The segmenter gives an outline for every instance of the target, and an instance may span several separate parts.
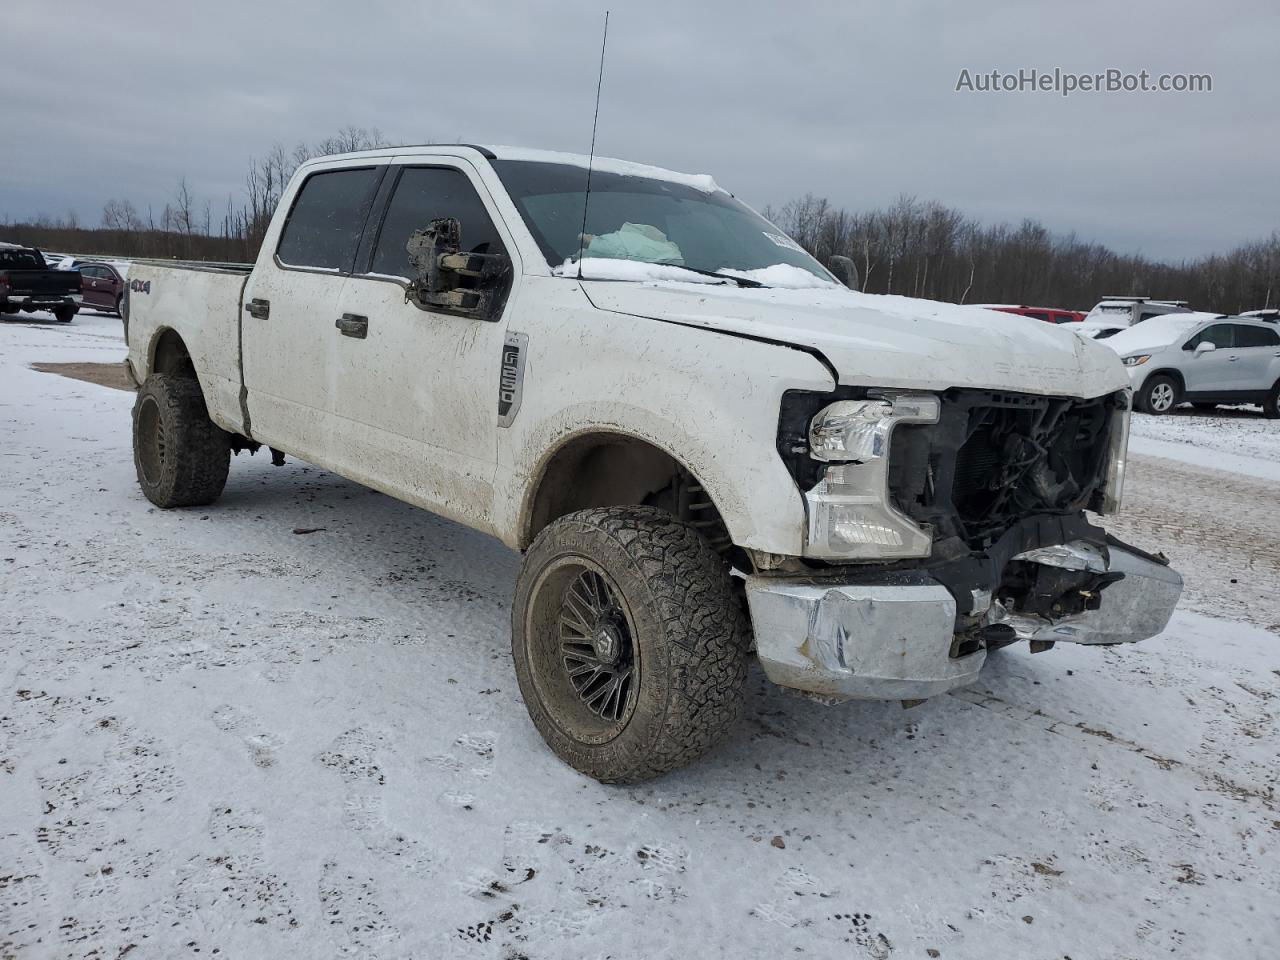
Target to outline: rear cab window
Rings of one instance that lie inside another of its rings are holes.
[[[384,167],[368,167],[320,171],[309,176],[298,192],[282,232],[275,256],[282,266],[338,272],[350,272]]]
[[[20,249],[0,249],[0,270],[47,270],[46,264],[38,253],[32,250]]]

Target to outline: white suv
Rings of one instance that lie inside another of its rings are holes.
[[[1280,418],[1280,328],[1275,321],[1204,313],[1186,313],[1158,317],[1120,332],[1103,341],[1120,354],[1133,382],[1135,408],[1156,415],[1168,413],[1181,402],[1192,402],[1197,408],[1210,409],[1219,404],[1260,403],[1267,418]]]
[[[1083,322],[1072,330],[1080,335],[1092,339],[1103,340],[1115,335],[1120,331],[1158,316],[1177,313],[1185,314],[1191,312],[1185,301],[1152,300],[1144,297],[1104,297],[1086,316]]]

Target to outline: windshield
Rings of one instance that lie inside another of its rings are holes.
[[[583,238],[583,203],[588,170],[575,165],[534,161],[494,160],[493,165],[552,268],[576,262],[581,246],[584,260],[617,260],[688,268],[693,271],[734,273],[771,285],[795,285],[786,281],[793,275],[807,285],[834,281],[830,274],[779,229],[722,190],[710,191],[683,183],[593,170],[588,218]],[[664,276],[660,271],[621,273],[615,278],[655,279]],[[683,276],[671,271],[670,280]]]

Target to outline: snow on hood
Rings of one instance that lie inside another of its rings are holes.
[[[1116,353],[1056,325],[1030,321],[1024,317],[971,307],[905,297],[864,294],[831,283],[823,289],[738,288],[700,282],[618,283],[589,281],[585,268],[583,288],[593,305],[603,310],[773,340],[817,350],[837,369],[841,384],[938,390],[953,387],[983,388],[1046,395],[1093,397],[1127,387],[1129,380]]]
[[[1114,335],[1099,342],[1123,356],[1133,355],[1166,348],[1180,341],[1195,327],[1202,323],[1219,318],[1220,314],[1201,312],[1160,315],[1122,330]]]

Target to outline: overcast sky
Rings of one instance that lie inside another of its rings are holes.
[[[885,205],[902,193],[942,202],[988,222],[1036,217],[1050,228],[1159,258],[1193,257],[1267,235],[1280,227],[1280,2],[1263,0],[1189,4],[1168,0],[899,2],[757,3],[741,0],[613,2],[597,152],[715,176],[721,184],[758,208],[811,192],[853,209]],[[587,3],[209,0],[112,0],[3,0],[3,91],[0,95],[0,219],[75,211],[85,225],[96,225],[110,196],[162,207],[181,176],[217,209],[240,190],[249,160],[277,142],[315,141],[347,125],[376,127],[396,143],[453,140],[587,151],[604,5]],[[1211,74],[1211,93],[957,93],[959,73],[1055,68],[1084,74],[1105,70]]]

